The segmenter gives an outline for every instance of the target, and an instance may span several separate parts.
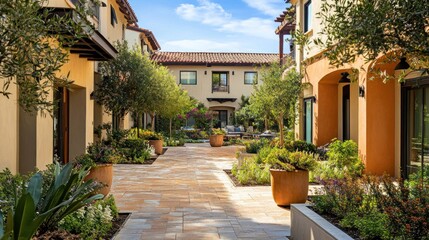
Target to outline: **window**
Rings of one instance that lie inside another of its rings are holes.
[[[304,98],[304,112],[303,110],[304,116],[303,122],[304,124],[304,140],[309,143],[312,143],[312,139],[313,135],[312,136],[313,126],[313,103],[315,98],[314,97]]]
[[[429,118],[427,117],[429,114],[429,78],[417,78],[419,79],[406,81],[402,87],[402,107],[401,111],[402,115],[402,126],[401,133],[402,137],[401,160],[402,177],[409,177],[410,174],[417,174],[415,173],[426,175],[429,168]],[[420,85],[416,86],[417,81]]]
[[[229,73],[227,72],[213,72],[212,75],[212,92],[229,92],[228,77]]]
[[[180,71],[180,84],[185,85],[196,85],[197,83],[197,72],[195,71]]]
[[[114,26],[118,23],[116,14],[115,10],[112,5],[110,5],[111,15],[111,25]]]
[[[311,29],[312,25],[312,20],[311,22],[312,16],[312,4],[311,0],[310,0],[306,2],[304,6],[304,32],[308,32]]]
[[[245,72],[244,75],[244,84],[248,84],[252,85],[253,84],[257,84],[258,77],[258,73],[256,72]]]

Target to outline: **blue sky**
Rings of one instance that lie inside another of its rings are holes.
[[[272,21],[287,7],[283,0],[129,0],[139,20],[139,26],[151,30],[155,35],[163,51],[193,51],[216,52],[245,52],[278,53],[278,37],[274,32],[279,24]]]

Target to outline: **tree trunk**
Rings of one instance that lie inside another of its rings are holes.
[[[268,131],[269,126],[268,125],[268,118],[266,117],[264,117],[264,121],[265,131]]]
[[[151,129],[154,133],[155,129],[155,113],[150,113],[151,121]]]
[[[171,140],[172,136],[172,119],[170,116],[169,123],[169,130],[170,134],[169,135]]]
[[[279,117],[278,121],[280,134],[280,146],[283,146],[284,144],[284,119],[283,114],[280,114]]]

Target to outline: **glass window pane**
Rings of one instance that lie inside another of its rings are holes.
[[[245,76],[244,83],[247,84],[253,84],[257,82],[257,72],[245,72]]]
[[[305,103],[305,131],[305,141],[309,143],[312,143],[312,105],[312,101],[310,100],[306,100]]]
[[[408,173],[413,173],[417,171],[421,167],[422,157],[422,130],[423,98],[423,93],[422,89],[417,89],[415,90],[411,90],[409,94],[409,118],[408,134],[409,144],[408,149],[409,149],[407,165],[408,165]]]
[[[312,4],[311,0],[308,0],[304,7],[304,32],[306,32],[310,30],[312,25],[311,18],[312,20]]]
[[[180,83],[184,85],[196,85],[197,83],[197,75],[195,71],[184,71],[180,72]]]

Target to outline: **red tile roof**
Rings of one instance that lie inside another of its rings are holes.
[[[222,66],[229,65],[248,66],[268,64],[275,61],[279,61],[279,55],[270,53],[228,53],[206,52],[156,52],[152,55],[152,59],[157,62],[164,65],[215,65]]]
[[[160,50],[161,48],[161,47],[154,35],[150,30],[138,27],[139,26],[132,26],[131,25],[127,26],[127,30],[128,29],[139,32],[143,33],[148,39],[151,45],[151,48],[154,50]]]

